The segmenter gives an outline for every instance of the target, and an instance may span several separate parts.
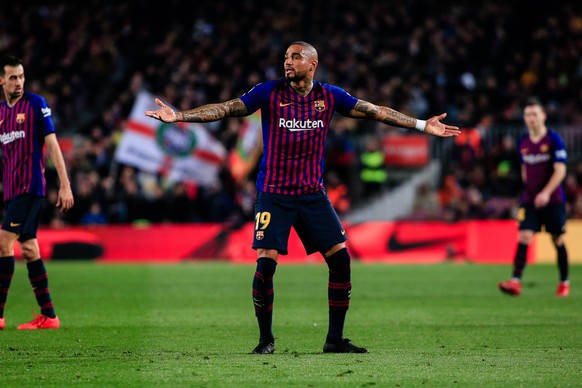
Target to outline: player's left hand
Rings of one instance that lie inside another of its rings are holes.
[[[461,133],[458,127],[444,124],[440,120],[444,119],[448,114],[444,113],[438,116],[434,116],[427,120],[426,125],[424,131],[427,133],[435,136],[444,137],[458,136]]]
[[[545,206],[549,203],[550,197],[550,195],[545,193],[546,192],[541,192],[536,195],[536,196],[534,200],[534,205],[536,208],[540,208]]]
[[[74,200],[71,188],[69,187],[61,187],[58,192],[57,202],[56,203],[56,207],[60,209],[61,212],[65,212],[72,208],[74,204]]]

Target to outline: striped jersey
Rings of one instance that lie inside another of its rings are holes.
[[[0,105],[0,149],[2,150],[4,202],[22,194],[29,194],[41,196],[46,196],[46,183],[44,175],[44,167],[43,148],[45,141],[45,136],[55,132],[51,117],[51,111],[45,99],[38,95],[25,92],[18,102],[10,108],[5,100]]]
[[[521,196],[521,204],[533,204],[535,197],[545,186],[554,172],[554,163],[567,163],[567,154],[563,140],[558,133],[552,130],[548,129],[546,135],[536,143],[532,142],[528,134],[523,135],[519,141],[518,146],[521,162],[525,169],[526,180],[524,189]],[[559,185],[557,189],[551,194],[549,203],[563,203],[565,200],[565,194],[562,185]]]
[[[324,152],[324,145],[333,115],[336,111],[343,115],[348,115],[358,100],[339,87],[329,85],[314,81],[312,91],[305,97],[299,95],[285,79],[260,83],[240,98],[250,113],[261,110],[262,130],[264,152],[259,167],[257,182],[257,191],[288,195],[300,195],[323,190]]]

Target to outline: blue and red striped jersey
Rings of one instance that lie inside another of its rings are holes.
[[[314,81],[313,89],[306,97],[299,95],[285,79],[260,83],[240,98],[250,113],[261,110],[262,130],[264,152],[259,167],[257,182],[257,191],[289,195],[300,195],[323,190],[324,152],[324,145],[333,115],[336,111],[343,115],[348,115],[357,102],[357,99],[338,87]]]
[[[6,101],[0,103],[0,145],[2,153],[4,201],[7,201],[21,194],[31,194],[41,196],[46,196],[46,183],[44,175],[44,167],[43,148],[45,141],[45,136],[55,132],[51,117],[51,110],[42,96],[26,92],[13,107],[9,107]]]
[[[522,164],[525,168],[525,173],[526,179],[523,191],[521,197],[521,204],[533,204],[536,196],[545,186],[548,182],[554,171],[553,163],[567,163],[567,152],[563,140],[557,132],[549,129],[544,137],[536,143],[532,142],[528,134],[523,135],[518,143],[518,147]],[[557,189],[550,195],[550,203],[565,203],[565,194],[562,185],[559,185]]]

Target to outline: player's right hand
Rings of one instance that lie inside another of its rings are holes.
[[[144,111],[145,115],[167,123],[176,122],[177,118],[176,112],[171,108],[165,105],[160,99],[156,98],[155,103],[160,106],[160,109],[154,111],[150,110],[151,111]]]

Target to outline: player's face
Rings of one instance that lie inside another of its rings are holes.
[[[286,80],[297,82],[306,78],[309,74],[315,70],[314,62],[313,61],[301,45],[291,45],[285,54],[284,68]]]
[[[24,83],[25,79],[23,65],[19,65],[17,66],[5,66],[5,75],[2,77],[0,77],[0,81],[5,91],[6,96],[11,99],[21,97],[24,92]]]
[[[525,107],[524,112],[524,121],[526,125],[529,129],[536,130],[541,128],[545,125],[546,115],[543,109],[538,105],[533,105]]]

